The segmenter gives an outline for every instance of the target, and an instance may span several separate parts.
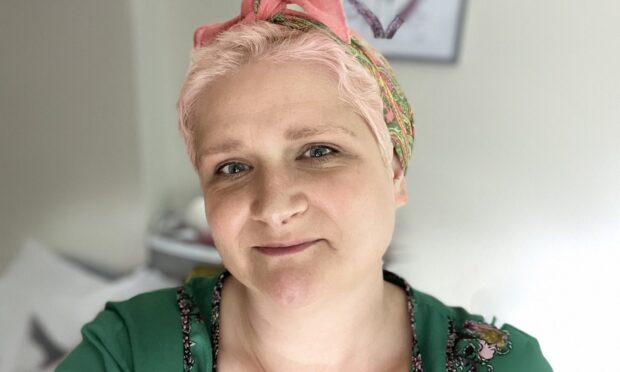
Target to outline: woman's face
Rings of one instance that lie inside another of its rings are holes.
[[[394,160],[391,167],[386,167],[371,131],[351,107],[339,99],[336,81],[319,67],[297,63],[277,66],[266,62],[257,62],[243,67],[238,73],[219,79],[209,86],[197,109],[196,147],[199,155],[199,176],[205,200],[206,215],[217,247],[227,269],[252,292],[269,297],[286,306],[302,306],[319,298],[341,293],[378,270],[393,233],[396,208],[404,204],[407,198],[401,166]],[[272,247],[294,245],[310,241],[297,249]]]

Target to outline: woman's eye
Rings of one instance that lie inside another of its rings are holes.
[[[312,146],[303,154],[311,158],[319,158],[327,156],[332,154],[336,151],[335,150],[327,146]]]
[[[243,172],[248,170],[250,168],[248,166],[242,163],[238,163],[232,162],[234,163],[228,163],[223,165],[218,168],[216,172],[217,174],[232,175],[239,175],[239,173]]]

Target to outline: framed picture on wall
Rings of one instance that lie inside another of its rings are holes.
[[[457,62],[464,14],[465,0],[342,0],[349,26],[367,40],[388,58],[397,58],[452,63]]]

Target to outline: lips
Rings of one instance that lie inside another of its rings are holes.
[[[259,246],[254,247],[260,252],[267,255],[272,256],[278,256],[291,254],[300,252],[308,248],[320,240],[313,239],[299,242],[283,243],[269,243]]]

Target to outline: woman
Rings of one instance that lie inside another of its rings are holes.
[[[58,371],[213,371],[551,371],[535,339],[508,325],[498,329],[459,308],[450,308],[431,297],[411,289],[401,277],[382,269],[382,259],[393,234],[396,208],[406,204],[407,192],[404,178],[413,140],[413,115],[386,61],[347,29],[340,1],[291,1],[303,7],[304,12],[287,9],[288,1],[244,0],[240,16],[228,22],[197,29],[191,65],[178,102],[180,127],[204,194],[207,219],[227,271],[215,278],[196,278],[179,288],[144,294],[124,302],[107,304],[105,311],[83,328],[83,341],[60,366]]]

